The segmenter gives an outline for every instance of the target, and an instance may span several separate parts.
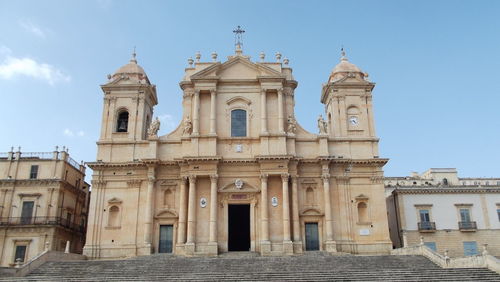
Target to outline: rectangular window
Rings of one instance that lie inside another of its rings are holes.
[[[21,216],[21,223],[24,224],[31,224],[32,220],[34,203],[33,201],[25,201],[24,203],[23,201]]]
[[[38,171],[38,167],[40,166],[36,165],[32,165],[31,167],[30,174],[30,179],[36,179],[37,177]]]
[[[467,208],[460,208],[460,217],[462,222],[470,222],[471,220],[470,214],[470,210]]]
[[[464,256],[473,256],[478,254],[477,249],[477,243],[474,241],[465,241],[467,242],[463,242],[464,254]]]
[[[21,262],[24,262],[25,260],[26,251],[27,247],[26,245],[17,245],[15,251],[15,255],[14,262],[16,262],[19,258]]]
[[[500,209],[497,209],[497,213],[499,221],[500,221]]]
[[[246,135],[247,128],[246,127],[246,111],[244,110],[237,109],[232,111],[231,112],[231,136],[234,137],[245,137]]]
[[[421,209],[420,211],[419,209],[420,218],[420,222],[430,222],[430,215],[429,210],[425,209]]]
[[[436,243],[434,242],[424,242],[424,245],[431,249],[432,250],[436,252],[437,252],[437,250]]]

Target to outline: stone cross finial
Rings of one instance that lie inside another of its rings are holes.
[[[235,45],[237,50],[241,50],[243,44],[242,40],[242,36],[244,32],[245,34],[245,30],[241,29],[241,26],[237,26],[237,29],[233,30],[233,32],[235,35]]]
[[[136,48],[134,45],[134,47],[131,60],[130,61],[130,62],[137,63],[136,56]]]

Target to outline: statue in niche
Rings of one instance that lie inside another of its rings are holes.
[[[157,116],[156,119],[152,121],[148,129],[148,136],[151,137],[157,136],[157,134],[160,128],[160,122]]]
[[[293,115],[289,115],[288,120],[288,125],[287,132],[290,134],[295,134],[297,128],[297,124],[296,120]]]
[[[190,135],[192,132],[192,123],[190,118],[188,114],[184,120],[183,125],[184,123],[183,132],[183,136]]]
[[[323,119],[322,115],[319,115],[317,123],[318,123],[319,134],[327,134],[327,130],[328,126],[326,121]]]

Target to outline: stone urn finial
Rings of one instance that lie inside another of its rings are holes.
[[[217,61],[217,57],[218,55],[214,50],[214,53],[213,51],[211,55],[213,62],[216,62]]]
[[[201,54],[199,50],[195,55],[196,61],[197,63],[200,62],[201,56]]]
[[[281,56],[282,56],[280,52],[277,52],[275,56],[276,57],[276,61],[279,62],[281,61]]]
[[[189,59],[188,57],[188,63],[190,68],[194,67],[193,66],[194,61],[191,56]]]
[[[265,56],[265,54],[262,50],[259,55],[260,61],[263,62],[264,62]]]
[[[285,57],[283,60],[283,62],[287,67],[289,63],[289,59]]]

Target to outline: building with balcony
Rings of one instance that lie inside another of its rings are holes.
[[[488,244],[488,250],[492,255],[500,256],[500,178],[460,178],[455,168],[432,168],[421,174],[414,173],[410,177],[386,177],[384,181],[386,191],[390,234],[395,247],[399,247],[418,244],[422,236],[425,244],[431,248],[441,253],[448,249],[450,256],[464,256],[478,254],[483,244]]]
[[[12,151],[5,153],[0,153],[0,266],[12,266],[16,261],[25,262],[47,249],[59,251],[65,251],[66,242],[70,240],[70,252],[81,253],[84,245],[89,198],[90,185],[85,182],[85,166],[73,160],[66,149],[59,151],[57,147],[54,152],[30,152]]]

